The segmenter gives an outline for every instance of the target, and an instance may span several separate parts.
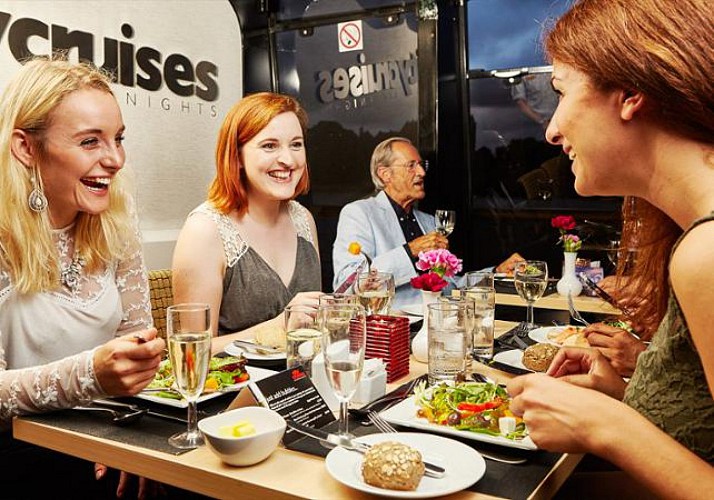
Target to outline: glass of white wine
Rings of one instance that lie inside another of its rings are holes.
[[[170,360],[174,375],[176,388],[188,403],[188,424],[187,431],[169,437],[169,443],[173,446],[180,449],[193,449],[204,443],[203,439],[197,427],[197,400],[203,390],[207,375],[211,353],[210,308],[208,304],[177,304],[167,308],[167,337]]]
[[[372,270],[367,273],[361,273],[358,277],[356,284],[356,289],[360,304],[364,307],[369,315],[378,314],[384,315],[389,314],[390,308],[395,295],[395,284],[393,274],[386,272],[379,272]]]
[[[530,330],[536,328],[534,320],[533,303],[542,297],[547,286],[548,278],[548,272],[547,263],[543,261],[531,260],[527,260],[516,263],[514,270],[514,282],[516,290],[520,297],[527,302],[527,311],[526,330]]]
[[[319,325],[322,332],[322,348],[324,356],[327,377],[340,404],[338,434],[343,437],[351,437],[348,431],[348,421],[347,417],[348,405],[358,386],[361,377],[365,354],[366,344],[366,310],[360,305],[342,305],[321,306],[318,313]]]
[[[290,305],[285,308],[284,312],[287,352],[287,369],[302,366],[306,374],[311,377],[312,363],[316,355],[320,352],[322,332],[316,326],[316,309],[303,305]]]
[[[435,216],[436,230],[445,236],[449,236],[453,232],[455,225],[455,221],[456,215],[455,211],[451,210],[435,210]]]

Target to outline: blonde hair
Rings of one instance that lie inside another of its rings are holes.
[[[4,199],[0,207],[0,266],[8,270],[17,293],[32,293],[56,289],[59,284],[60,265],[58,251],[53,241],[48,211],[37,213],[29,209],[28,196],[33,188],[31,180],[33,168],[40,166],[44,160],[43,135],[52,117],[52,111],[72,92],[89,88],[112,94],[109,76],[98,69],[85,63],[75,64],[62,59],[37,58],[27,62],[9,83],[0,98],[0,191]],[[85,269],[89,272],[95,271],[110,262],[126,255],[128,244],[137,242],[130,215],[130,200],[126,190],[125,174],[119,171],[110,186],[110,207],[104,212],[95,216],[80,211],[75,223],[75,252],[80,252],[85,262]],[[14,130],[18,129],[28,132],[38,152],[35,165],[24,165],[11,153],[11,140]]]

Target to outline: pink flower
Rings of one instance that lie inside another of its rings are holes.
[[[429,273],[422,274],[410,280],[412,287],[427,291],[440,291],[449,283],[435,272],[427,272]]]
[[[558,229],[560,233],[560,237],[558,243],[562,243],[565,252],[576,252],[581,248],[582,244],[580,238],[576,235],[567,233],[567,231],[574,229],[577,226],[574,217],[567,215],[561,215],[551,218],[551,226]]]
[[[417,269],[424,271],[429,271],[435,273],[440,277],[451,277],[462,270],[462,260],[457,258],[454,254],[444,249],[439,249],[419,253],[419,259],[416,265]]]

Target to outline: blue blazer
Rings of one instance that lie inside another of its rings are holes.
[[[404,247],[406,241],[396,214],[386,194],[381,190],[376,196],[352,202],[344,206],[339,217],[336,240],[333,245],[333,262],[334,274],[333,287],[336,288],[365,261],[361,255],[355,256],[348,252],[349,243],[357,241],[361,246],[362,251],[372,259],[374,267],[380,271],[393,273],[395,279],[396,293],[393,307],[398,308],[404,305],[421,303],[421,291],[411,287],[410,279],[418,275],[413,262]],[[434,217],[413,208],[413,212],[418,223],[424,234],[434,231],[436,227]]]

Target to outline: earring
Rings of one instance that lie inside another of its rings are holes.
[[[42,189],[37,172],[37,168],[33,166],[33,172],[31,177],[31,181],[33,188],[28,197],[28,202],[29,208],[35,212],[42,212],[46,210],[48,206],[48,201]]]

